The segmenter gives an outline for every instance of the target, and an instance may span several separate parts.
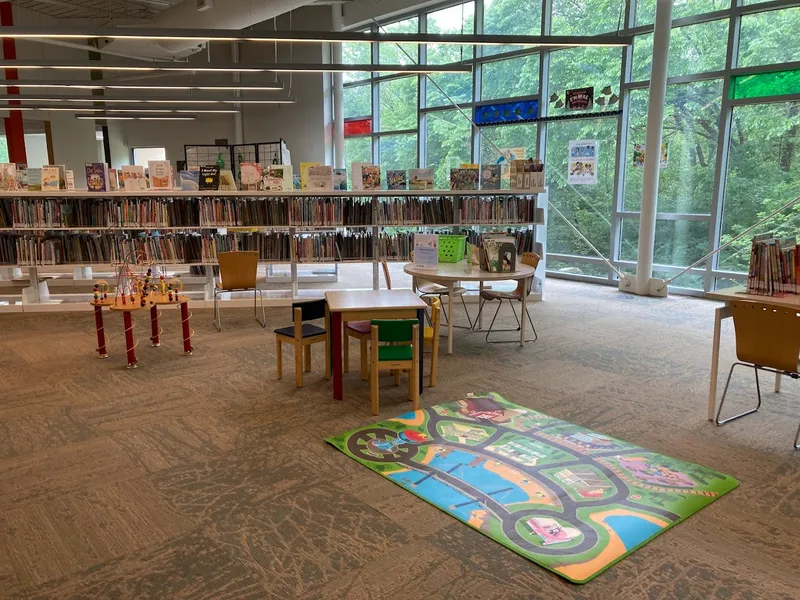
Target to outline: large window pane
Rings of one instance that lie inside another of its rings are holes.
[[[541,0],[532,0],[526,3],[522,11],[519,0],[484,0],[484,34],[522,35],[541,35]],[[487,56],[496,53],[512,51],[521,48],[518,46],[483,46],[483,54]]]
[[[418,44],[413,44],[380,43],[379,46],[379,60],[380,64],[418,64],[419,60],[418,55]],[[387,33],[417,33],[419,29],[418,24],[418,18],[415,17],[380,27],[379,31]]]
[[[716,161],[719,115],[721,108],[722,80],[711,80],[693,83],[667,86],[666,95],[663,140],[667,145],[668,159],[666,167],[661,169],[659,183],[658,212],[708,214],[711,210],[714,175]],[[643,168],[633,166],[634,145],[645,143],[648,90],[634,90],[631,94],[630,123],[627,151],[625,155],[626,173],[624,204],[626,210],[640,210],[641,203]]]
[[[747,15],[742,15],[738,62],[739,66],[752,66],[774,64],[800,60],[800,38],[797,34],[800,29],[800,7],[786,9]]]
[[[668,76],[673,77],[724,69],[727,48],[728,18],[704,23],[672,29],[670,39],[668,69]],[[632,80],[641,81],[650,79],[653,50],[653,33],[635,37]]]
[[[371,43],[351,43],[342,43],[342,60],[343,64],[353,64],[364,65],[372,63],[371,54]],[[370,72],[345,72],[343,75],[343,81],[345,82],[365,79],[370,77]]]
[[[559,103],[550,103],[548,109],[551,115],[567,114],[564,102],[566,89],[594,86],[595,100],[601,95],[601,91],[607,87],[614,95],[619,96],[621,61],[621,48],[597,47],[580,47],[571,49],[555,51],[551,54],[550,73],[550,93],[559,97]],[[597,112],[620,108],[619,103],[610,104],[611,95],[607,95],[604,106],[595,101],[593,110]],[[550,101],[547,97],[542,102]],[[557,106],[561,103],[562,107]]]
[[[554,35],[595,35],[603,33],[615,32],[624,26],[624,16],[625,0],[553,0],[552,19],[552,25],[551,30]]]
[[[538,125],[534,122],[481,128],[481,151],[480,164],[496,163],[499,158],[498,148],[502,150],[510,148],[525,148],[525,158],[537,156],[536,142]]]
[[[667,266],[686,267],[703,257],[708,251],[709,221],[671,220],[657,220],[654,251],[654,263]],[[638,256],[638,249],[640,218],[627,218],[622,220],[620,252],[620,260],[636,261]],[[698,268],[702,268],[705,264],[701,263]]]
[[[386,179],[385,172],[392,169],[410,169],[417,168],[417,134],[403,134],[401,135],[395,135],[381,136],[379,140],[380,154],[380,164],[384,174],[384,180]]]
[[[481,100],[486,100],[535,95],[539,90],[539,55],[532,55],[518,58],[486,63],[482,66]]]
[[[413,76],[379,82],[380,118],[380,131],[387,131],[409,129],[417,129],[417,121],[418,76]]]
[[[472,75],[468,73],[447,73],[430,75],[430,80],[427,85],[426,106],[440,106],[452,104],[447,96],[459,103],[472,101]],[[470,2],[431,13],[427,17],[427,33],[445,33],[450,34],[463,33],[467,34],[474,33],[474,4]],[[473,47],[466,45],[430,44],[427,48],[427,64],[446,64],[473,58]],[[439,90],[433,82],[437,83],[445,93]]]
[[[675,19],[722,10],[730,9],[730,0],[675,0],[673,5],[672,18]],[[654,22],[655,14],[656,0],[637,0],[636,9],[636,24],[637,26],[650,24]]]
[[[800,102],[777,103],[734,107],[733,123],[724,201],[721,242],[725,243],[774,210],[800,195],[800,151],[798,133],[800,126]],[[747,235],[719,254],[719,266],[721,270],[747,272],[751,235]],[[800,206],[796,205],[782,213],[753,233],[772,232],[779,236],[797,236],[800,228]]]
[[[548,124],[546,162],[546,180],[549,187],[549,199],[598,249],[606,258],[610,254],[611,211],[613,199],[617,125],[617,118],[602,118],[552,122]],[[599,141],[597,176],[597,185],[570,186],[567,182],[569,140],[594,139]],[[593,257],[597,256],[590,248],[553,210],[548,212],[548,252]]]
[[[372,111],[371,106],[371,84],[343,88],[343,102],[344,118],[371,116]]]
[[[451,111],[437,111],[426,114],[427,133],[426,138],[426,167],[435,169],[435,185],[437,189],[449,189],[449,169],[458,167],[463,163],[471,163],[470,139],[471,123],[461,114],[456,109]]]
[[[365,137],[345,138],[345,166],[347,170],[348,188],[352,190],[351,168],[352,162],[361,162],[372,163],[372,140],[370,136]]]

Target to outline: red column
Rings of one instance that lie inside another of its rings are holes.
[[[108,356],[104,331],[104,324],[101,306],[94,306],[96,325],[97,341],[98,345],[97,350],[99,358],[107,358]]]
[[[127,358],[128,363],[127,368],[131,369],[137,367],[137,361],[135,353],[135,346],[133,332],[132,316],[130,311],[123,311],[123,319],[125,330],[125,334]]]
[[[24,136],[24,131],[22,111],[9,110],[10,116],[5,118],[4,122],[9,154],[9,161],[13,163],[27,163]],[[12,2],[0,2],[0,26],[13,26]],[[16,59],[15,39],[11,38],[3,38],[2,42],[3,58],[10,60]],[[11,80],[19,79],[17,69],[7,68],[5,71],[6,79]],[[6,89],[9,95],[19,95],[19,88],[10,86]],[[9,105],[19,105],[19,101],[9,101]]]
[[[191,355],[193,350],[191,343],[191,332],[189,322],[188,302],[182,302],[180,306],[181,313],[182,327],[184,350],[184,355]]]
[[[158,309],[157,305],[152,305],[150,309],[151,321],[151,345],[155,347],[160,346],[159,330],[158,319]]]

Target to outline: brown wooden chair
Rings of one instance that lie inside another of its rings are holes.
[[[498,306],[485,338],[487,343],[517,343],[517,340],[502,340],[490,341],[489,337],[492,331],[503,332],[520,331],[521,324],[514,308],[514,301],[522,302],[523,294],[527,297],[531,292],[534,276],[518,281],[516,289],[510,292],[487,290],[481,291],[479,312],[475,322],[477,324],[486,301],[500,300]],[[503,329],[493,330],[494,323],[504,300],[508,301],[518,325],[517,329]],[[521,263],[531,266],[535,269],[541,260],[538,254],[531,252],[525,252],[519,258]],[[534,339],[525,341],[537,341],[538,335],[528,310],[521,318],[527,317],[533,330]]]
[[[431,364],[429,382],[429,387],[435,387],[438,368],[440,327],[441,301],[439,298],[431,298],[431,315],[432,327],[424,327],[424,345],[431,347]]]
[[[763,371],[789,376],[794,379],[800,378],[798,370],[798,357],[800,353],[800,311],[757,302],[731,302],[730,307],[733,319],[735,332],[737,362],[731,366],[715,420],[718,425],[722,425],[755,412],[760,408],[762,401],[758,372]],[[757,396],[757,405],[753,408],[725,419],[720,419],[721,414],[734,368],[740,365],[754,368]],[[794,449],[800,449],[800,426],[794,440]]]
[[[351,337],[360,340],[361,376],[362,381],[367,381],[369,368],[368,364],[369,358],[369,351],[368,344],[371,338],[371,325],[370,321],[357,321],[353,322],[344,322],[344,338],[343,369],[345,373],[349,372],[349,342]],[[386,283],[387,289],[392,290],[391,279],[388,264],[385,258],[380,261]]]
[[[256,321],[260,323],[262,327],[266,327],[266,321],[263,300],[263,292],[257,286],[257,275],[259,256],[257,251],[237,251],[233,252],[226,252],[217,254],[220,270],[220,284],[215,284],[213,300],[213,321],[218,330],[221,331],[221,317],[219,309],[218,295],[222,293],[244,291],[254,291],[254,314]],[[257,309],[257,301],[260,296],[262,319],[258,320]]]
[[[325,346],[325,378],[330,379],[330,366],[329,335],[327,329],[304,321],[325,319],[326,325],[328,321],[327,302],[323,299],[312,301],[292,303],[293,319],[293,325],[274,330],[276,337],[276,352],[277,378],[282,379],[282,344],[290,344],[294,346],[295,356],[296,387],[301,388],[303,384],[303,372],[311,372],[311,345],[324,342]]]

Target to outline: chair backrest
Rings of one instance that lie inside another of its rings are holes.
[[[381,258],[381,264],[388,291],[392,289],[391,279],[387,260],[385,258]]]
[[[300,309],[299,313],[302,321],[316,320],[317,319],[325,318],[326,314],[326,300],[322,299],[309,301],[299,302],[292,303],[293,317],[298,313],[296,309]]]
[[[433,328],[434,338],[438,338],[439,334],[440,327],[441,311],[441,301],[439,297],[431,297],[431,311],[432,315],[431,320],[432,326]]]
[[[257,251],[237,251],[219,253],[218,258],[221,279],[220,288],[228,290],[252,289],[256,287],[257,274],[259,255]]]
[[[737,358],[741,361],[794,373],[798,372],[798,357],[800,353],[800,313],[795,309],[778,307],[758,302],[731,302],[730,307],[734,322]]]
[[[404,319],[402,320],[372,320],[371,325],[378,327],[378,341],[382,342],[409,343],[414,342],[413,329],[418,323],[418,319]]]
[[[524,252],[519,259],[521,263],[532,267],[536,269],[541,259],[541,258],[538,254],[531,252]],[[530,277],[519,281],[518,280],[516,292],[520,296],[524,292],[525,296],[530,295],[532,288],[534,277]]]

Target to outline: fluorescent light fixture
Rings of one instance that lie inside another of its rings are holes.
[[[62,107],[55,107],[46,105],[30,106],[0,106],[0,111],[9,111],[18,110],[52,112],[50,111],[90,113],[88,112],[124,113],[163,114],[168,113],[191,114],[234,114],[241,111],[233,109],[208,109],[204,108],[186,109],[173,109],[169,108],[159,109],[142,108],[136,105],[127,106],[123,108],[115,106],[111,107],[100,107],[89,105],[84,106]]]
[[[61,95],[43,96],[39,95],[33,96],[10,94],[0,94],[0,102],[20,101],[25,102],[77,102],[81,103],[94,102],[103,102],[111,104],[119,103],[132,104],[140,103],[151,104],[282,104],[296,103],[296,99],[291,97],[287,98],[252,98],[245,99],[228,96],[221,98],[202,98],[188,97],[184,98],[148,96],[137,97],[133,96],[121,96],[83,95],[73,96]]]
[[[136,120],[159,121],[194,121],[198,117],[189,114],[178,116],[166,115],[162,116],[140,115],[126,115],[122,116],[113,114],[102,113],[98,114],[75,114],[76,118],[80,120]]]
[[[381,42],[386,43],[477,45],[485,46],[508,45],[552,47],[597,46],[629,46],[633,37],[616,35],[590,36],[540,36],[412,33],[300,31],[270,31],[266,32],[211,29],[147,28],[99,28],[75,29],[47,27],[13,27],[2,33],[4,37],[23,39],[45,39],[50,38],[73,39],[99,38],[165,41],[178,40],[195,40],[199,43],[208,41],[215,42],[246,41],[252,42],[363,43]]]
[[[337,72],[373,72],[418,74],[429,73],[449,73],[472,72],[471,65],[456,63],[441,65],[382,65],[374,64],[362,65],[287,63],[261,64],[254,65],[239,63],[213,65],[181,62],[162,62],[142,63],[148,66],[132,66],[120,63],[77,63],[53,60],[21,60],[0,60],[0,68],[21,70],[29,69],[103,70],[112,71],[116,70],[129,71],[177,71],[200,72],[288,72],[300,73],[305,72],[314,73]]]
[[[192,90],[215,91],[273,91],[283,89],[283,84],[279,82],[253,83],[219,83],[171,85],[124,83],[116,83],[112,81],[103,82],[99,81],[94,82],[61,80],[7,80],[0,80],[0,86],[13,87],[24,89],[31,88],[35,89],[58,88],[94,90],[104,89],[127,90],[164,90],[173,91]]]

